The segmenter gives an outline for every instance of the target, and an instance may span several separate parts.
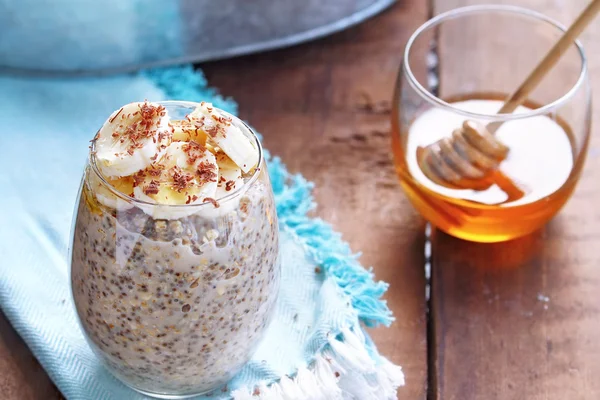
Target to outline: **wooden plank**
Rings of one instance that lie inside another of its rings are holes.
[[[12,328],[1,311],[0,313],[0,391],[2,399],[13,400],[38,400],[61,399],[62,397],[23,341]]]
[[[600,242],[600,210],[597,206],[600,195],[598,184],[600,166],[598,129],[593,129],[587,164],[575,195],[557,217],[540,232],[512,242],[488,245],[465,242],[439,232],[433,234],[433,275],[432,304],[435,345],[435,364],[430,372],[437,383],[433,398],[445,399],[498,399],[571,400],[600,398],[600,343],[597,339],[600,331],[600,275],[598,249]],[[451,49],[460,33],[441,30],[440,35],[440,91],[453,92],[453,74],[460,74],[452,60],[459,55]],[[568,25],[589,1],[585,0],[566,2],[535,0],[521,0],[519,5],[538,10]],[[600,32],[600,24],[597,20],[585,33],[583,42],[587,49],[595,92],[600,94],[600,82],[596,73],[600,65],[600,58],[595,40]],[[486,2],[473,0],[434,0],[435,13],[455,7]],[[515,61],[513,65],[518,80],[530,67]],[[477,49],[477,38],[471,36],[469,44]],[[598,115],[600,108],[596,102],[593,114]],[[493,71],[489,71],[488,79],[494,79]],[[556,79],[556,84],[565,84],[564,80]],[[489,55],[495,49],[486,49]]]
[[[373,266],[377,277],[392,284],[386,299],[398,318],[391,329],[377,329],[372,334],[382,353],[404,368],[408,385],[399,392],[402,399],[424,399],[426,387],[426,311],[423,269],[423,223],[411,208],[402,193],[390,158],[389,105],[404,45],[411,32],[427,18],[426,1],[404,0],[395,5],[391,10],[360,26],[327,39],[285,50],[233,60],[201,65],[211,83],[239,102],[241,115],[263,133],[265,146],[274,154],[279,155],[293,172],[299,172],[316,183],[317,214],[333,224],[351,244],[352,248],[363,252],[362,263]]]

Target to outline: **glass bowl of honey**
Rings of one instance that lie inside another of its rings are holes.
[[[522,105],[511,113],[498,113],[506,99],[531,72],[565,30],[563,25],[542,14],[519,7],[496,5],[460,8],[438,15],[417,29],[408,41],[395,89],[392,117],[392,142],[396,168],[402,187],[412,204],[429,222],[450,235],[475,242],[500,242],[523,236],[540,228],[556,214],[571,196],[579,179],[587,152],[591,121],[591,92],[585,54],[581,44],[575,41]],[[419,158],[425,148],[453,134],[466,120],[487,124],[500,124],[494,136],[509,149],[507,155],[494,169],[493,175],[486,176],[471,186],[447,184],[430,179],[423,171]]]

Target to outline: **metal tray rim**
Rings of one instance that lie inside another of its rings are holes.
[[[208,52],[202,55],[181,57],[138,65],[133,65],[110,68],[99,70],[78,70],[64,71],[36,69],[23,69],[11,67],[0,66],[0,74],[34,77],[58,77],[62,78],[92,76],[104,76],[132,72],[144,69],[191,63],[198,63],[214,61],[288,47],[313,40],[319,39],[334,33],[339,32],[356,25],[380,13],[392,5],[397,0],[378,0],[367,7],[355,13],[331,23],[298,33],[280,38],[254,43],[256,44],[233,47],[224,50]]]

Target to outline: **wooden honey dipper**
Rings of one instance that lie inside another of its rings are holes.
[[[454,130],[451,137],[446,137],[423,148],[419,147],[417,151],[418,164],[425,175],[435,183],[455,188],[485,189],[495,183],[509,196],[509,200],[514,200],[523,196],[524,192],[509,178],[496,169],[508,154],[509,148],[497,139],[494,135],[503,122],[499,121],[490,123],[486,126],[478,122],[466,120],[461,127]],[[512,113],[516,108],[524,102],[527,96],[540,82],[549,70],[555,65],[562,55],[600,10],[600,0],[593,0],[550,50],[543,59],[516,90],[505,102],[498,114]]]

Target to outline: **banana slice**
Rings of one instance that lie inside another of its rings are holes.
[[[129,202],[118,196],[107,187],[93,172],[89,174],[90,189],[98,202],[109,208],[122,211],[133,208],[133,205]],[[107,181],[118,191],[126,195],[131,196],[133,192],[133,177],[122,177],[124,178],[110,179]]]
[[[148,214],[156,218],[175,219],[190,215],[197,210],[192,207],[169,207],[169,205],[199,204],[208,201],[214,201],[218,184],[218,166],[214,155],[203,146],[193,141],[191,142],[174,142],[169,145],[162,159],[144,170],[133,175],[134,185],[133,193],[136,198],[156,204],[155,206],[143,206],[142,209]]]
[[[219,173],[218,186],[216,192],[216,198],[219,199],[223,198],[244,185],[244,179],[242,175],[242,170],[223,152],[219,152],[215,154],[217,164],[219,167]]]
[[[209,103],[201,102],[193,112],[189,114],[188,118],[198,128],[204,131],[207,135],[209,140],[217,144],[235,163],[246,173],[257,165],[259,156],[258,150],[248,136],[246,136],[242,130],[243,128],[239,126],[229,117],[222,114]]]
[[[184,142],[194,141],[202,145],[206,145],[207,136],[205,132],[197,127],[191,122],[187,120],[178,120],[176,121],[171,121],[170,124],[173,129],[173,133],[172,140],[175,141],[186,141]]]
[[[160,158],[171,141],[172,132],[169,123],[169,118],[164,107],[154,103],[146,102],[142,103],[131,103],[114,112],[103,125],[94,139],[96,163],[105,177],[116,178],[131,175],[146,168],[156,160]]]
[[[200,210],[198,214],[206,218],[217,218],[222,217],[237,210],[238,209],[241,196],[235,196],[226,200],[223,200],[224,197],[232,193],[240,188],[245,184],[242,170],[223,152],[219,150],[215,154],[217,164],[219,167],[218,183],[215,196],[217,201],[218,207],[210,207]]]

